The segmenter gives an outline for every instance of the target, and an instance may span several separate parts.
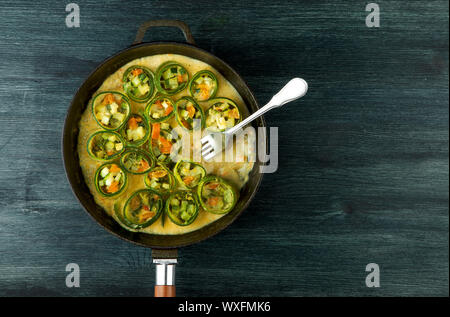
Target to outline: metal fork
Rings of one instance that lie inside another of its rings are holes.
[[[289,81],[267,104],[235,126],[221,133],[222,139],[225,142],[217,142],[217,137],[213,136],[218,133],[212,133],[208,134],[201,139],[202,148],[201,152],[202,156],[205,160],[210,160],[216,155],[222,152],[223,150],[233,138],[233,135],[249,123],[258,117],[270,110],[281,106],[287,103],[295,100],[305,95],[308,89],[308,84],[304,79],[298,78],[294,78]]]

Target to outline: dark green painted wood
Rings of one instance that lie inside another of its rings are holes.
[[[269,126],[280,126],[279,171],[266,176],[259,192],[248,210],[231,227],[212,239],[180,250],[180,264],[177,269],[178,296],[265,295],[294,296],[334,295],[448,295],[448,134],[448,1],[378,1],[381,11],[381,28],[365,27],[365,1],[287,1],[281,4],[271,1],[226,1],[215,3],[208,1],[111,1],[108,5],[95,1],[77,1],[81,11],[81,28],[71,29],[65,27],[65,3],[58,1],[25,2],[3,1],[0,5],[0,101],[0,295],[153,295],[154,274],[149,250],[131,245],[108,234],[83,212],[71,192],[64,174],[60,151],[60,140],[64,116],[73,94],[93,68],[105,58],[131,44],[140,23],[150,19],[177,18],[189,24],[197,44],[229,62],[248,82],[260,103],[266,102],[273,92],[294,76],[304,77],[310,83],[310,90],[304,99],[265,116]],[[65,265],[72,261],[81,266],[81,288],[70,289],[65,286]],[[379,263],[381,270],[381,288],[365,288],[365,265],[371,262]],[[156,34],[146,35],[146,40],[183,40],[177,30],[162,29]]]

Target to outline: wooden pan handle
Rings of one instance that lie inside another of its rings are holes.
[[[176,289],[175,285],[155,285],[155,289],[154,296],[157,297],[176,297]]]

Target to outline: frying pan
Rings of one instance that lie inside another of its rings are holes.
[[[251,113],[258,110],[258,105],[252,93],[242,78],[227,64],[219,58],[196,46],[189,27],[183,21],[173,20],[154,20],[143,23],[138,30],[134,43],[129,47],[106,59],[88,76],[76,93],[68,110],[63,130],[62,149],[64,165],[67,177],[74,194],[86,211],[99,224],[109,232],[125,240],[141,246],[152,248],[152,254],[153,260],[156,265],[156,275],[155,296],[175,296],[174,274],[178,248],[196,243],[213,236],[231,224],[247,207],[257,191],[263,174],[259,172],[262,162],[257,161],[249,176],[249,180],[241,190],[239,200],[233,210],[216,221],[209,224],[196,231],[178,235],[160,235],[132,232],[123,228],[99,206],[95,202],[85,182],[80,166],[77,151],[77,142],[79,131],[78,124],[82,114],[85,110],[92,95],[100,86],[107,77],[125,64],[137,58],[158,54],[179,54],[202,61],[212,66],[226,78],[235,88],[243,99],[248,109]],[[141,42],[147,30],[156,27],[172,27],[180,29],[183,33],[187,43],[171,42]],[[265,127],[264,119],[260,117],[252,123],[254,127]]]

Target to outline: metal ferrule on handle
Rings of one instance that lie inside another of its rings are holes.
[[[177,261],[178,253],[176,249],[168,250],[161,250],[153,249],[152,252],[153,262],[155,265],[156,278],[155,279],[155,291],[154,293],[155,297],[176,297],[175,280],[175,268]]]
[[[155,265],[156,272],[156,276],[155,285],[169,285],[174,286],[175,284],[175,267],[177,263],[177,259],[154,259],[153,262]]]

